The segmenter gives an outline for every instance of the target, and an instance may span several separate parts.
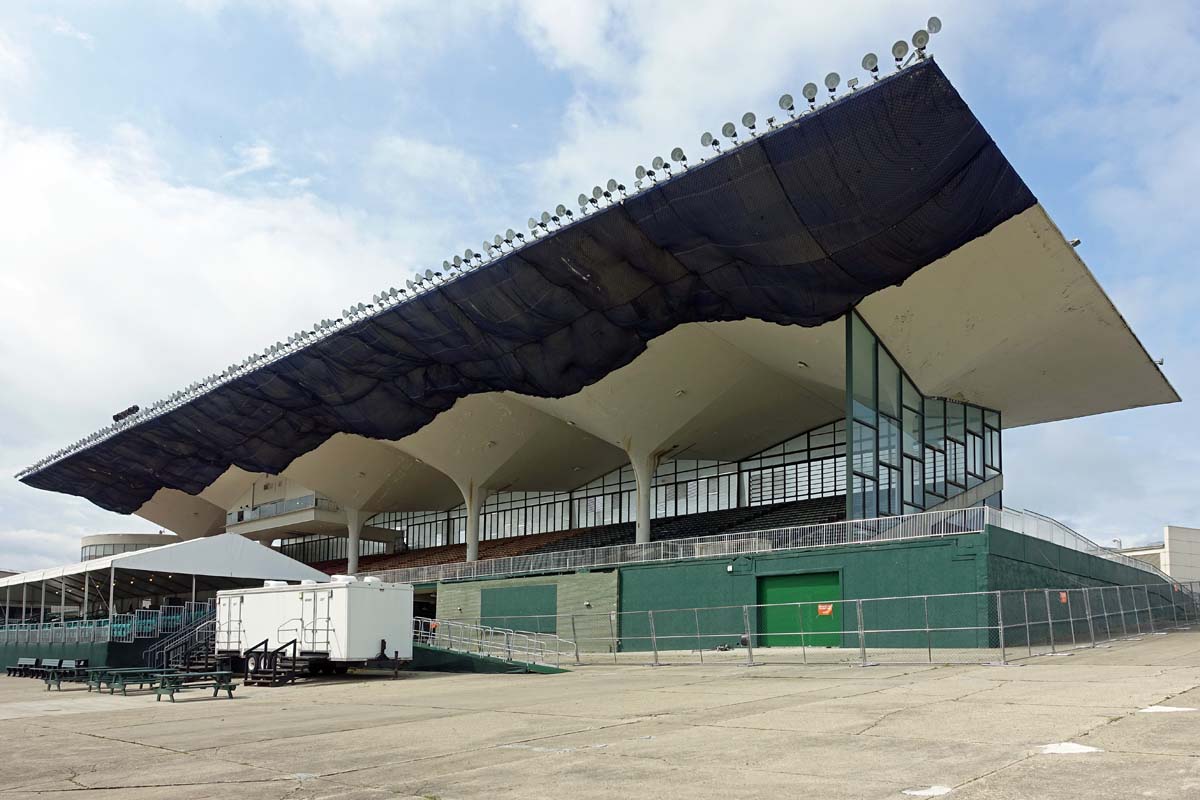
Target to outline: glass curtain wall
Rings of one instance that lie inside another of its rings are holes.
[[[847,416],[851,426],[850,444],[846,458],[851,481],[846,505],[849,519],[861,519],[921,512],[973,488],[1001,473],[1000,413],[974,405],[941,398],[925,397],[857,313],[847,315]],[[998,505],[998,493],[985,500]]]
[[[671,458],[658,466],[652,483],[651,518],[663,518],[735,508],[741,506],[756,506],[842,495],[846,492],[845,470],[846,426],[842,419],[793,437],[739,462]],[[632,467],[624,466],[569,492],[502,492],[486,499],[481,516],[481,540],[486,540],[630,522],[636,520],[636,482]],[[409,548],[424,548],[465,542],[466,512],[464,505],[447,511],[391,512],[374,515],[366,524],[404,531]]]

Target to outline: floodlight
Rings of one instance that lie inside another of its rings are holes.
[[[425,278],[430,281],[432,281],[434,276],[431,270],[427,269],[424,274]],[[470,253],[469,249],[467,252]]]
[[[912,37],[912,43],[916,50],[917,57],[920,59],[925,59],[925,50],[929,41],[929,33],[923,29],[915,32]]]
[[[927,30],[931,35],[939,33],[942,28],[942,22],[937,16],[931,16],[927,22]]]
[[[469,266],[469,262],[475,258],[476,254],[470,249],[466,249],[464,252],[464,259]],[[427,277],[432,277],[428,271],[426,273]]]
[[[455,255],[452,260],[455,267],[461,268],[463,264],[463,261],[461,257],[457,255]]]
[[[598,201],[602,196],[603,198],[604,190],[600,186],[594,186],[592,192],[592,196],[595,201]]]
[[[706,148],[712,146],[714,143],[714,138],[711,133],[706,131],[706,132],[702,134],[700,142],[702,146]]]
[[[863,56],[861,64],[862,68],[873,73],[878,72],[878,57],[874,52],[870,52]]]
[[[647,175],[647,171],[645,167],[639,164],[635,169],[635,177],[639,179],[644,179]]]
[[[729,139],[736,140],[737,136],[737,129],[733,122],[726,122],[721,129],[722,135]]]
[[[412,291],[416,290],[414,284],[412,280],[407,280],[406,283],[407,288]],[[344,310],[343,313],[343,317],[349,316],[349,312]]]
[[[837,72],[832,72],[827,74],[824,80],[824,84],[832,96],[840,83],[840,76]]]
[[[676,147],[671,150],[670,155],[671,159],[677,163],[686,164],[687,158],[681,147]]]
[[[541,223],[544,228],[551,220],[551,215],[547,212],[544,211],[541,216]]]
[[[742,125],[753,133],[756,128],[756,116],[751,112],[746,112],[741,119]]]
[[[612,193],[617,191],[620,185],[615,179],[611,178],[607,181],[606,186],[607,192],[611,194]]]
[[[662,170],[665,165],[664,159],[660,156],[656,156],[652,162],[652,166],[654,170]]]
[[[852,91],[856,91],[859,81],[860,80],[856,77],[847,80],[847,84],[848,88]]]
[[[493,245],[498,249],[500,248],[504,241],[503,237],[497,233],[493,239]]]
[[[443,269],[448,272],[452,271],[453,269],[457,268],[457,265],[453,265],[447,260],[443,260]]]
[[[789,113],[789,116],[794,116],[794,101],[792,95],[784,93],[780,98],[778,102],[779,107]]]
[[[528,228],[532,230],[536,229],[538,225],[536,218],[530,217],[527,222]]]
[[[891,51],[896,63],[897,69],[900,69],[900,64],[908,52],[908,44],[902,40],[898,40],[892,46]]]
[[[802,90],[802,94],[809,104],[811,109],[815,109],[815,100],[818,93],[818,89],[815,83],[810,82],[805,84]]]
[[[555,209],[555,214],[560,217],[566,216],[570,217],[570,211],[562,204],[558,204]]]
[[[581,193],[578,197],[578,203],[581,208],[585,208],[590,200],[586,194]]]
[[[505,242],[511,245],[512,241],[516,238],[517,234],[512,228],[506,230],[504,237]]]

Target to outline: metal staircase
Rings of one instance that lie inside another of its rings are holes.
[[[143,662],[147,667],[165,669],[214,668],[216,658],[214,646],[216,627],[215,611],[211,608],[176,633],[162,639],[143,652]]]

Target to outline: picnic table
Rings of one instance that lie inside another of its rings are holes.
[[[99,692],[106,684],[111,695],[118,689],[126,696],[129,686],[136,685],[141,689],[157,684],[160,675],[171,670],[157,668],[137,667],[127,668],[88,668],[87,682],[89,691],[94,688]]]
[[[68,660],[61,660],[59,666],[47,668],[42,674],[48,692],[53,688],[62,689],[61,685],[63,681],[76,681],[85,676],[88,669],[87,660]]]
[[[157,703],[165,693],[173,703],[176,693],[189,688],[201,686],[212,688],[214,699],[223,689],[231,700],[236,686],[232,681],[233,673],[227,670],[209,670],[207,671],[179,672],[165,672],[159,676],[159,685],[155,690]]]

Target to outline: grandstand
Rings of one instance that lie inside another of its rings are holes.
[[[447,618],[554,615],[575,607],[614,613],[776,601],[857,598],[1054,586],[1139,584],[1165,579],[1150,566],[1113,555],[1053,521],[1003,508],[1003,430],[1180,400],[1067,239],[930,56],[922,52],[902,68],[803,112],[782,98],[783,113],[699,154],[639,169],[636,185],[609,183],[580,196],[578,213],[564,208],[530,219],[529,234],[497,234],[480,254],[470,251],[270,347],[47,457],[17,476],[32,487],[82,496],[106,509],[143,516],[189,540],[231,532],[260,540],[327,573],[369,571],[417,584],[419,599]]]

